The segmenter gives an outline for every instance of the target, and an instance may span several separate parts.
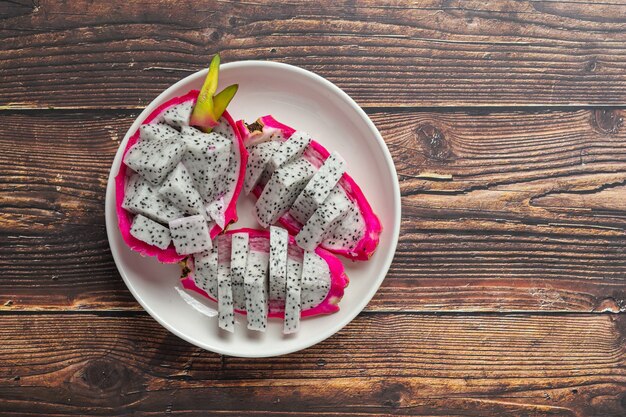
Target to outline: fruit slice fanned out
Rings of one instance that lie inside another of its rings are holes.
[[[343,173],[337,185],[351,203],[348,213],[336,224],[332,224],[335,228],[324,233],[324,238],[321,243],[321,247],[335,253],[357,260],[367,260],[374,252],[378,244],[382,228],[379,219],[375,214],[360,188],[349,174]],[[264,116],[251,125],[247,125],[242,121],[238,121],[237,125],[246,145],[252,147],[267,141],[289,141],[296,130],[277,121],[271,116]],[[313,139],[301,156],[318,170],[329,157],[330,153],[318,142]],[[283,213],[278,221],[293,234],[298,234],[304,225],[289,213]],[[266,185],[264,181],[258,181],[251,192],[258,198],[264,193]],[[272,216],[262,217],[266,220],[273,220]],[[323,216],[318,217],[329,218],[333,216]]]
[[[331,193],[324,201],[314,212],[296,236],[296,241],[303,249],[310,250],[314,250],[329,234],[334,232],[338,228],[345,217],[349,213],[352,206],[351,202],[341,190],[339,187],[335,187]]]
[[[299,159],[282,167],[273,173],[269,181],[258,198],[255,208],[256,216],[259,223],[264,227],[268,227],[274,223],[283,215],[287,212],[297,197],[313,175],[315,171],[314,167],[305,159]]]
[[[293,204],[289,212],[298,222],[304,225],[310,218],[318,207],[322,205],[331,193],[337,183],[341,178],[345,171],[345,161],[337,152],[333,152],[324,162],[324,163],[314,175]]]
[[[269,242],[266,240],[254,247],[254,245],[250,248],[247,259],[246,272],[244,283],[248,324],[248,329],[252,330],[265,331],[267,324],[268,304],[267,299],[267,279],[269,263]]]
[[[277,151],[280,145],[279,141],[270,141],[253,145],[248,148],[249,155],[244,184],[244,191],[246,195],[250,193],[255,186],[261,181],[265,184],[269,178],[269,177],[265,170],[266,167],[273,154]]]
[[[246,314],[246,302],[242,302],[235,289],[236,282],[242,279],[246,280],[246,296],[248,288],[252,290],[252,285],[259,284],[261,278],[265,280],[262,290],[267,288],[269,276],[265,262],[270,258],[270,232],[248,229],[230,230],[218,237],[217,242],[219,266],[230,264],[230,275],[233,288],[233,300],[235,312]],[[314,276],[304,277],[301,295],[303,301],[301,316],[305,317],[332,313],[338,311],[338,303],[343,296],[348,280],[341,262],[329,252],[318,247],[314,252],[310,252],[310,257],[315,260],[311,269]],[[266,310],[254,311],[251,320],[253,328],[263,328],[266,312],[268,317],[285,318],[285,300],[288,295],[282,292],[281,299],[272,299],[271,294],[265,294],[269,299],[264,303]],[[287,282],[292,277],[301,274],[304,251],[297,246],[293,237],[289,235],[287,253]],[[194,291],[214,301],[218,301],[218,294],[211,291],[203,290],[194,280],[196,266],[190,258],[187,262],[188,274],[181,280],[184,288]],[[244,277],[240,277],[243,264],[246,271]],[[253,265],[260,265],[257,269],[253,271]],[[254,298],[251,300],[261,302],[260,299]],[[247,259],[249,255],[253,256],[253,260]],[[254,277],[247,277],[250,272]],[[231,249],[232,253],[224,253]]]
[[[287,274],[287,264],[289,239],[288,232],[283,228],[272,226],[270,229],[270,252],[269,275],[269,298],[275,300],[285,300],[285,293]]]

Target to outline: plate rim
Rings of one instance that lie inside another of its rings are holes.
[[[400,188],[395,164],[388,148],[381,134],[367,114],[347,93],[330,81],[320,75],[300,67],[280,62],[256,60],[245,60],[225,63],[221,65],[221,71],[258,66],[273,67],[278,70],[290,71],[319,83],[324,87],[337,95],[357,113],[375,138],[385,158],[387,168],[391,177],[396,179],[392,185],[394,210],[391,239],[388,243],[391,250],[383,263],[381,270],[367,293],[347,315],[327,330],[307,339],[302,343],[290,348],[278,348],[268,354],[260,351],[256,354],[234,353],[206,343],[187,335],[168,323],[144,301],[121,266],[121,261],[114,247],[113,234],[117,232],[117,216],[108,212],[115,211],[114,200],[115,177],[121,163],[123,146],[145,117],[168,97],[177,88],[193,79],[206,76],[208,69],[203,69],[192,73],[171,85],[150,102],[133,122],[120,143],[111,166],[107,183],[105,202],[105,222],[108,242],[116,267],[126,286],[135,299],[150,316],[167,330],[180,338],[193,345],[212,352],[233,357],[260,358],[280,356],[306,349],[319,343],[336,334],[355,319],[365,308],[378,291],[384,280],[395,257],[399,237],[401,218],[401,209]],[[114,216],[115,221],[109,219]]]

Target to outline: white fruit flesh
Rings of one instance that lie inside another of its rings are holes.
[[[194,281],[197,286],[202,289],[214,298],[218,298],[218,251],[216,246],[215,246],[209,250],[194,255]]]
[[[124,163],[154,185],[161,183],[180,161],[186,150],[185,144],[175,138],[168,138],[163,140],[153,141],[140,141],[128,150],[124,158]]]
[[[184,131],[195,130],[199,133],[187,134],[182,137],[186,145],[187,151],[181,160],[187,169],[193,181],[194,186],[198,191],[205,203],[210,203],[224,193],[222,186],[224,182],[223,178],[227,174],[231,148],[232,144],[228,139],[216,133],[205,134],[192,128],[188,128]]]
[[[270,249],[269,272],[269,299],[274,301],[285,300],[285,292],[287,272],[287,261],[289,238],[287,230],[273,225],[270,229]]]
[[[220,198],[207,205],[206,206],[206,212],[209,217],[214,221],[215,221],[218,226],[223,229],[225,228],[225,212],[226,206],[223,197]]]
[[[193,106],[193,102],[186,102],[171,107],[164,112],[160,118],[162,120],[169,125],[180,129],[185,126],[188,126],[191,113]]]
[[[166,227],[142,215],[136,215],[132,223],[130,231],[131,235],[144,242],[162,249],[166,249],[169,245],[171,240],[170,234],[170,230]]]
[[[167,124],[159,123],[154,124],[149,124],[141,125],[139,129],[140,131],[140,138],[142,141],[155,140],[162,140],[168,138],[175,138],[180,139],[180,134],[177,130]]]
[[[218,268],[218,324],[220,328],[230,332],[234,332],[234,309],[231,274],[230,273],[230,269],[227,265],[220,264]]]
[[[230,264],[233,296],[235,308],[241,309],[245,309],[246,303],[245,298],[244,283],[245,279],[249,244],[249,235],[246,233],[236,233],[232,235],[231,246],[231,255]]]
[[[172,204],[165,198],[158,195],[157,189],[139,175],[135,174],[128,178],[126,185],[124,199],[122,207],[134,214],[140,214],[160,223],[166,224],[171,220],[184,216],[183,212]]]
[[[306,132],[296,131],[291,136],[289,139],[281,143],[277,151],[271,157],[267,165],[267,170],[269,174],[273,174],[278,169],[300,158],[311,141],[311,137]]]
[[[345,171],[345,161],[337,152],[333,152],[328,157],[297,198],[290,209],[290,214],[298,221],[302,224],[305,224],[317,209],[318,207],[322,205],[338,182]]]
[[[352,203],[347,214],[341,221],[339,225],[329,232],[324,238],[322,242],[325,248],[330,249],[344,250],[346,249],[351,250],[355,248],[358,243],[362,239],[365,232],[365,221],[361,213],[356,205]]]
[[[170,221],[169,224],[171,235],[177,253],[181,255],[192,254],[202,252],[212,248],[212,242],[210,237],[208,225],[203,216],[197,215],[194,216],[184,217]]]
[[[301,280],[301,308],[304,310],[311,308],[321,303],[326,297],[330,288],[330,272],[327,264],[323,259],[313,252],[306,251],[304,256]]]
[[[164,196],[174,205],[187,214],[197,215],[204,215],[204,208],[201,196],[193,186],[193,182],[185,166],[180,162],[176,167],[167,177],[159,189],[159,194]]]
[[[218,134],[227,139],[231,143],[228,156],[224,156],[224,160],[228,160],[227,171],[216,182],[216,190],[219,190],[212,201],[206,201],[209,203],[220,196],[226,201],[231,202],[235,191],[237,182],[239,178],[241,165],[241,158],[240,149],[238,145],[238,137],[229,122],[223,117],[218,120],[218,125],[213,128],[213,132]]]
[[[290,208],[297,196],[306,185],[315,172],[315,168],[309,162],[304,159],[300,159],[277,170],[273,175],[265,187],[256,204],[255,208],[257,219],[262,226],[267,227],[277,221]]]
[[[283,332],[287,334],[296,332],[299,328],[301,309],[301,285],[302,263],[299,262],[289,257],[287,265],[286,297],[285,306],[285,311],[283,327]]]
[[[249,152],[245,178],[244,181],[244,193],[249,194],[252,190],[260,181],[268,163],[273,154],[276,152],[280,145],[280,143],[275,141],[265,142],[254,145],[248,148],[248,152]]]
[[[295,238],[298,245],[304,249],[311,251],[317,247],[329,233],[336,229],[343,219],[348,213],[353,204],[346,196],[341,188],[335,187],[328,197],[317,209],[302,228]]]
[[[244,279],[248,328],[249,330],[265,331],[267,324],[268,305],[267,304],[267,280],[268,272],[269,254],[265,252],[261,252],[250,250],[248,254],[246,270]]]

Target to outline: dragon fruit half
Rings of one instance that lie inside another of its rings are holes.
[[[263,116],[250,126],[241,121],[237,121],[237,127],[251,156],[245,179],[246,192],[251,191],[258,199],[256,208],[258,221],[266,227],[277,219],[291,234],[298,235],[298,244],[307,249],[312,249],[318,245],[322,248],[355,260],[368,260],[377,247],[382,228],[381,224],[361,190],[349,174],[344,172],[344,160],[336,153],[331,154],[320,144],[311,139],[307,135],[277,121],[271,116]],[[307,184],[312,175],[294,168],[306,160],[317,172]],[[326,234],[317,229],[320,224],[329,229]],[[279,141],[279,147],[265,144]],[[266,188],[271,188],[272,195],[268,195]],[[289,181],[281,178],[288,175]],[[325,204],[327,198],[333,200]],[[292,207],[286,211],[285,205]],[[273,175],[275,169],[279,176]],[[303,230],[305,224],[310,227]],[[307,224],[305,219],[312,219]],[[279,195],[280,199],[271,197]]]
[[[219,292],[223,287],[232,288],[227,303],[218,304],[225,319],[219,326],[232,332],[231,311],[248,315],[248,329],[265,330],[267,317],[288,318],[290,323],[286,327],[286,333],[296,330],[298,318],[333,313],[339,309],[338,303],[343,296],[348,280],[341,262],[332,253],[318,247],[315,251],[305,251],[297,246],[293,237],[284,230],[264,231],[244,228],[225,232],[216,238],[212,251],[205,254],[199,254],[187,260],[187,274],[182,278],[182,283],[185,288],[196,292],[214,301],[219,301]],[[291,302],[287,303],[289,311],[285,312],[285,305],[291,290],[289,282],[300,282],[299,297],[296,303]],[[210,259],[217,247],[217,265],[207,266],[206,259]],[[283,276],[280,285],[282,290],[277,291],[275,281],[277,273]],[[230,276],[230,284],[224,284],[224,273]],[[278,271],[273,270],[280,263]],[[253,311],[245,311],[251,307]]]
[[[237,220],[236,202],[243,184],[247,155],[242,139],[231,116],[225,111],[211,123],[212,133],[206,133],[189,126],[191,114],[200,92],[193,90],[186,94],[167,101],[151,113],[143,122],[140,128],[130,137],[124,152],[124,161],[129,162],[122,164],[115,179],[116,189],[116,204],[119,227],[123,238],[130,248],[146,256],[155,256],[163,263],[174,263],[182,260],[188,255],[178,253],[173,243],[164,249],[141,240],[131,233],[131,228],[136,212],[164,225],[183,215],[203,215],[209,220],[210,237],[214,238],[230,223]],[[197,185],[200,180],[210,183],[211,196],[201,187],[191,188],[193,184]],[[215,180],[210,178],[211,169],[223,170],[219,176],[222,181],[216,185]],[[142,226],[145,230],[151,223],[143,222]],[[198,191],[206,199],[203,203],[199,197]],[[155,234],[159,229],[145,231]],[[153,170],[148,169],[154,164],[158,167]],[[142,175],[141,180],[134,171]],[[131,198],[125,198],[127,194],[132,194]],[[222,144],[227,141],[227,148]]]

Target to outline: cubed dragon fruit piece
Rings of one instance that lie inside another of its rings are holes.
[[[172,240],[177,252],[181,255],[187,255],[202,252],[212,248],[212,242],[210,237],[208,225],[203,216],[195,215],[194,216],[184,217],[170,221],[169,224]]]
[[[161,249],[166,249],[169,245],[171,241],[170,230],[166,227],[142,215],[136,215],[132,223],[130,230],[130,234],[137,239],[150,245],[155,246]]]

